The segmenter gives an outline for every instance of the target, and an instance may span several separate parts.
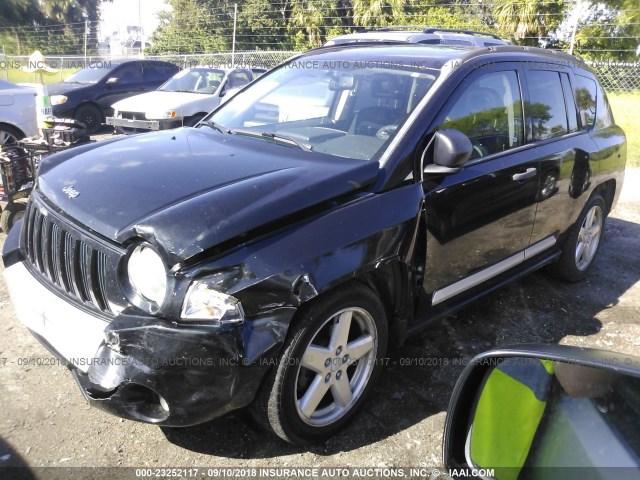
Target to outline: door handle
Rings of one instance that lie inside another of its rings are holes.
[[[532,167],[533,168],[528,168],[525,172],[521,173],[514,174],[511,178],[515,181],[522,181],[529,178],[536,176],[537,172],[537,169]]]

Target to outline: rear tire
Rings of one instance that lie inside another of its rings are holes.
[[[607,209],[606,204],[602,196],[595,193],[588,201],[575,224],[571,228],[563,245],[561,256],[557,262],[549,266],[548,270],[554,277],[573,282],[583,280],[587,275],[595,259],[600,246],[604,229]]]
[[[19,202],[14,203],[9,203],[2,211],[0,215],[0,227],[4,232],[8,234],[10,230],[24,215],[26,204]]]
[[[387,322],[383,307],[375,294],[368,288],[359,284],[353,284],[312,301],[309,305],[302,308],[290,333],[279,363],[268,376],[251,408],[251,412],[260,423],[288,442],[296,444],[306,444],[324,441],[342,429],[354,416],[365,400],[379,374],[387,345]]]

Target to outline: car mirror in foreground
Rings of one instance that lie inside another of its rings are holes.
[[[540,346],[522,346],[488,352],[475,357],[459,378],[449,406],[444,439],[444,462],[450,470],[465,470],[482,472],[484,477],[502,480],[556,478],[640,479],[640,362],[640,358],[596,350],[573,347],[544,345]]]
[[[467,136],[458,130],[454,129],[448,129],[435,132],[433,137],[425,149],[422,158],[423,170],[425,174],[451,174],[459,172],[461,167],[468,161],[471,156],[473,149],[471,142]],[[432,150],[433,163],[424,166],[424,160],[429,150]]]
[[[107,85],[112,85],[117,84],[119,80],[118,77],[110,77],[106,82]]]

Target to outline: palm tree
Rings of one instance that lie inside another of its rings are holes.
[[[563,18],[563,14],[566,8],[563,0],[552,1],[544,0],[496,0],[492,9],[493,15],[500,30],[527,44],[537,44],[537,40],[547,36],[552,29],[559,25]]]
[[[367,27],[374,26],[382,26],[395,23],[402,24],[404,16],[403,0],[353,0],[352,3],[354,24]]]
[[[4,0],[2,7],[0,10],[0,26],[11,26],[28,25],[39,18],[38,12],[39,12],[37,0]]]

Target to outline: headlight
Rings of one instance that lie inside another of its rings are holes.
[[[53,95],[50,97],[50,101],[52,105],[60,105],[66,103],[68,99],[66,96],[62,95]]]
[[[127,268],[129,281],[135,292],[148,301],[154,302],[158,305],[162,305],[165,299],[167,286],[167,272],[160,256],[148,245],[138,245],[133,251],[129,258]]]
[[[148,119],[168,119],[175,118],[176,116],[176,111],[174,111],[168,110],[170,111],[159,112],[155,111],[146,113],[145,116]]]
[[[205,283],[195,281],[190,287],[184,302],[182,311],[181,318],[187,320],[211,320],[216,321],[221,324],[231,324],[242,323],[244,320],[244,313],[240,302],[234,297],[215,290]]]

